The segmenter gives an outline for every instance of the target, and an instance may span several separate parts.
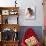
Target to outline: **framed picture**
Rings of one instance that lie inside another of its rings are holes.
[[[9,15],[9,10],[2,10],[2,15]]]
[[[36,8],[32,8],[34,7],[30,8],[26,8],[25,13],[25,19],[28,20],[35,20],[36,18]]]
[[[10,10],[9,13],[11,15],[16,15],[18,12],[15,10]]]

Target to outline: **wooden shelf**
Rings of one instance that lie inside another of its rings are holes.
[[[19,7],[0,7],[0,15],[2,16],[0,18],[1,19],[1,24],[5,24],[3,22],[4,19],[5,19],[5,17],[7,17],[7,16],[14,16],[15,17],[17,16],[17,20],[18,20],[18,17],[19,17]],[[13,14],[9,12],[13,12]],[[7,24],[8,24],[8,20],[7,20]],[[17,21],[17,24],[18,24],[18,21]],[[6,22],[5,20],[4,22]],[[17,12],[17,13],[16,13]],[[16,14],[15,13],[16,13]],[[4,19],[3,19],[4,18]]]
[[[5,29],[6,28],[12,29],[14,32],[14,29],[17,29],[18,32],[20,29],[20,28],[19,24],[14,25],[16,24],[1,24],[0,27],[1,25],[1,30]]]
[[[6,17],[7,19],[7,16],[12,16],[16,17],[17,15],[17,19],[18,21],[19,13],[19,7],[0,7],[0,18],[1,22],[0,27],[0,31],[2,34],[3,30],[7,28],[13,30],[13,32],[16,28],[17,32],[16,30],[17,34],[20,29],[20,27],[18,23],[16,24],[9,24],[5,22],[5,23],[4,25],[3,21],[5,18]],[[1,33],[1,37],[0,46],[18,46],[18,42],[20,42],[18,40],[16,41],[11,40],[7,41],[2,40],[2,35]],[[5,12],[6,13],[5,9],[6,10],[9,10],[7,11],[9,14],[3,14],[5,13],[2,14],[3,9]],[[15,14],[11,14],[9,13],[13,11],[14,12],[18,12]]]
[[[11,9],[19,10],[19,7],[0,7],[0,10],[8,10],[6,9],[10,10],[8,9],[12,10]]]
[[[5,41],[1,42],[3,41],[0,42],[1,44],[0,45],[3,46],[18,46],[18,43],[20,42],[16,41],[7,41],[3,42]]]

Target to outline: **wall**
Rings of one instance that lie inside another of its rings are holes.
[[[42,27],[39,27],[39,26],[43,26],[43,6],[42,6],[42,0],[18,0],[18,3],[20,8],[19,10],[19,14],[20,16],[19,16],[19,23],[21,26],[36,26],[36,27],[33,27],[35,30],[41,42],[42,42],[42,37],[43,37],[43,34],[42,34],[43,33]],[[32,6],[36,7],[36,19],[35,20],[25,20],[25,9],[26,9],[26,7],[31,7]],[[0,0],[0,6],[4,7],[4,6],[7,7],[8,6],[9,7],[9,6],[14,6],[15,4],[13,0],[10,0],[8,1],[8,0]],[[21,31],[20,31],[20,38],[22,38],[23,33],[25,32],[28,27],[21,27]],[[9,20],[13,17],[9,17]],[[14,21],[13,21],[14,22]],[[38,26],[38,27],[37,26]],[[25,28],[25,29],[24,29]],[[22,33],[23,32],[23,33]],[[22,34],[22,35],[21,34]]]
[[[4,7],[7,7],[12,6],[10,7],[14,6],[15,3],[13,2],[16,0],[0,0],[0,6],[2,7],[6,6]]]
[[[36,1],[32,0],[27,0],[29,1],[25,0],[20,0],[22,1],[18,0],[17,2],[18,2],[20,8],[19,11],[20,15],[19,13],[20,17],[19,15],[19,24],[22,26],[43,26],[43,11],[42,0],[34,0]],[[36,19],[34,20],[25,20],[25,11],[26,7],[32,7],[32,6],[36,7]],[[16,0],[12,1],[14,0],[11,0],[8,1],[8,0],[3,1],[5,0],[0,0],[0,6],[6,6],[4,7],[9,6],[14,6],[15,5],[14,1]],[[11,16],[11,18],[12,18],[12,17]]]
[[[42,6],[42,0],[36,0],[34,1],[34,0],[28,0],[28,1],[25,0],[25,1],[24,0],[22,4],[20,3],[20,9],[21,11],[20,11],[20,17],[19,20],[20,20],[20,25],[22,25],[22,26],[43,26],[43,6]],[[24,14],[25,13],[25,10],[28,5],[28,7],[31,7],[31,4],[32,6],[36,7],[36,20],[25,20],[24,16],[26,15]],[[20,20],[21,17],[21,20]],[[21,1],[22,2],[22,0]],[[30,3],[30,2],[32,2]],[[25,3],[23,4],[23,3]],[[34,3],[35,2],[35,3]]]

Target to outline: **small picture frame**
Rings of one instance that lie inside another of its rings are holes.
[[[2,10],[2,15],[9,15],[9,10]]]
[[[26,8],[25,13],[25,19],[28,20],[35,20],[36,18],[36,8],[32,8],[34,7],[30,8]]]
[[[12,11],[10,11],[10,15],[14,15],[14,12]]]

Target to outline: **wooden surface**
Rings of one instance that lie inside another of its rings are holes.
[[[0,33],[1,31],[2,33],[3,29],[8,28],[12,29],[14,32],[15,27],[17,29],[17,33],[19,31],[20,27],[19,25],[9,24],[4,24],[0,25],[0,31],[1,29]],[[18,41],[11,41],[13,40],[7,41],[2,41],[1,39],[0,46],[18,46]]]
[[[46,0],[43,0],[43,4],[44,12],[44,42],[45,46],[46,46]]]
[[[0,26],[0,30],[2,31],[6,28],[12,29],[14,32],[14,29],[17,29],[18,32],[20,30],[20,26],[18,24],[14,25],[16,24],[3,24],[1,25]]]
[[[17,16],[18,18],[19,14],[19,7],[0,7],[0,18],[2,25],[3,23],[3,17],[4,19],[6,15],[6,18],[8,16]],[[2,14],[2,10],[8,10],[8,15],[7,15]],[[13,12],[17,12],[18,13],[10,14],[10,12],[12,12],[13,9]]]
[[[16,28],[17,31],[15,32],[18,32],[20,28],[19,24],[4,24],[2,23],[3,19],[4,16],[4,19],[6,15],[2,15],[0,12],[0,18],[1,22],[0,27],[0,32],[1,32],[6,28],[8,28],[14,31]],[[13,40],[9,41],[5,41],[5,42],[1,40],[0,42],[0,46],[18,46],[18,41],[11,41]],[[19,7],[0,7],[1,12],[3,10],[9,10],[9,11],[13,10],[17,12],[18,13],[19,9]],[[10,15],[10,14],[6,16],[14,16],[16,14]],[[19,14],[16,15],[18,16]]]
[[[16,40],[15,42],[13,41],[9,42],[11,41],[7,42],[3,42],[3,45],[6,46],[4,45],[9,46],[18,46],[18,42]]]
[[[18,43],[20,42],[16,41],[1,41],[0,44],[0,46],[18,46]]]

